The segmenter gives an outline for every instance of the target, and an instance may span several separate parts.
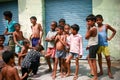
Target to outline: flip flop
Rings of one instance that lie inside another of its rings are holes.
[[[95,75],[93,75],[89,73],[87,73],[87,76],[91,78],[94,76]]]

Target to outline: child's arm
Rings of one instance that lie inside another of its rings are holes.
[[[89,39],[91,36],[94,37],[97,35],[97,29],[95,28],[91,28],[93,29],[88,29],[85,36],[85,39]]]
[[[107,29],[108,31],[108,29],[112,31],[112,34],[108,39],[109,42],[115,35],[116,33],[116,30],[109,25],[106,25]]]
[[[14,41],[18,46],[22,47],[22,45],[20,45],[17,41],[16,35],[15,34],[17,33],[13,32],[13,37]]]
[[[41,24],[38,24],[38,27],[40,31],[40,40],[41,38],[40,42],[42,40],[43,32],[43,30]]]
[[[26,73],[19,79],[24,80],[25,77],[28,76],[28,73]]]
[[[13,71],[15,79],[16,80],[20,80],[20,78],[18,72],[16,68],[14,68]]]
[[[82,37],[81,35],[79,44],[80,50],[79,56],[80,55],[79,57],[82,58],[83,52],[83,44]]]

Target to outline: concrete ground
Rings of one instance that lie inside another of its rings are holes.
[[[114,61],[116,62],[112,62],[112,69],[111,67],[112,71],[113,74],[114,78],[115,79],[110,79],[107,74],[107,66],[105,62],[103,64],[104,75],[101,76],[97,79],[102,80],[120,80],[120,61]],[[52,80],[51,73],[52,72],[48,73],[44,72],[48,69],[48,67],[45,61],[42,61],[41,63],[41,67],[40,65],[39,70],[36,76],[37,77],[29,77],[29,79],[27,80]],[[90,80],[91,78],[87,76],[87,72],[88,74],[90,70],[88,63],[87,64],[87,60],[79,60],[79,64],[80,62],[79,67],[80,67],[79,70],[79,78],[76,80]],[[60,74],[58,70],[57,72],[57,76],[55,80],[73,80],[75,68],[75,64],[73,59],[72,61],[71,68],[71,76],[63,78],[60,77]]]

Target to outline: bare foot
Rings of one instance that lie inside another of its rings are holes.
[[[78,78],[78,76],[76,74],[73,79],[73,80],[77,80]]]
[[[66,77],[70,76],[70,73],[68,73],[64,76]]]
[[[94,77],[90,80],[98,80],[98,78],[96,77]]]
[[[61,78],[65,77],[64,76],[62,72],[61,74]]]
[[[56,76],[57,75],[53,75],[52,78],[54,80],[55,80]]]
[[[111,72],[108,72],[108,74],[109,78],[114,79],[114,78]]]

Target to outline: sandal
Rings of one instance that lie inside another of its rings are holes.
[[[87,73],[87,76],[91,78],[94,76],[93,74],[89,73]]]

